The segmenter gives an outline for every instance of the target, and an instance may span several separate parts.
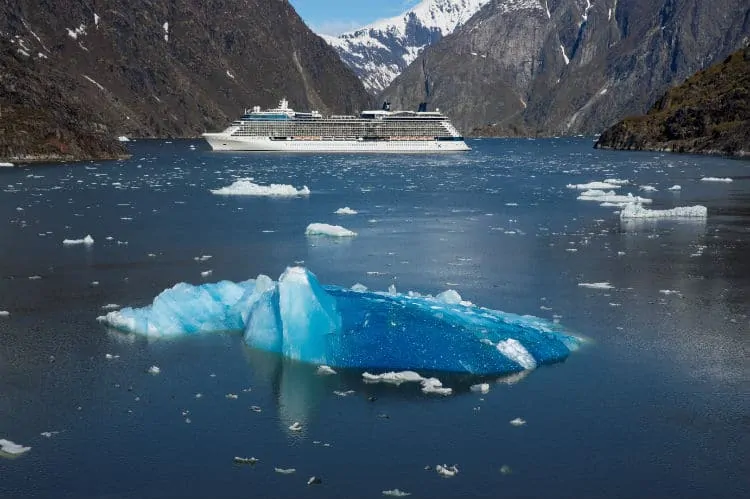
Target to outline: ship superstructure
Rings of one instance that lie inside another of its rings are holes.
[[[418,111],[391,111],[389,103],[384,103],[383,109],[363,111],[359,116],[343,115],[322,116],[319,112],[297,112],[290,108],[286,99],[282,99],[277,108],[262,110],[258,106],[246,111],[244,115],[221,133],[204,133],[204,137],[214,150],[313,152],[448,152],[469,150],[462,136],[445,115],[437,111],[428,111],[423,103]]]

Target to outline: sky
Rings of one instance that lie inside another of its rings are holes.
[[[366,25],[378,19],[395,16],[409,9],[420,2],[420,0],[289,0],[305,22],[317,33],[335,35]]]

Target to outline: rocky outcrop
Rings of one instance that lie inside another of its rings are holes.
[[[106,149],[117,146],[111,142],[119,135],[139,137],[193,137],[205,131],[222,129],[245,108],[253,105],[274,106],[285,96],[293,107],[331,113],[350,113],[371,105],[371,98],[352,71],[340,61],[335,51],[306,26],[286,0],[150,0],[144,3],[127,0],[20,0],[0,4],[0,36],[7,48],[0,70],[0,109],[3,113],[0,157],[9,155],[10,145],[14,154],[23,154],[52,137],[74,157],[93,157],[74,144],[94,143],[87,139],[81,142],[69,140],[77,135],[92,137],[90,129],[109,137]],[[42,109],[45,102],[56,105],[54,111]]]
[[[646,115],[626,118],[602,133],[594,147],[602,148],[720,154],[735,156],[750,156],[750,46],[731,55],[722,62],[696,74],[680,85],[671,89],[659,99]]]
[[[380,92],[413,61],[425,47],[435,43],[472,17],[488,0],[424,0],[400,16],[380,20],[369,25],[336,37],[323,35],[324,39],[337,51],[343,61],[352,68],[370,92],[376,94]]]
[[[744,0],[556,0],[493,0],[453,33],[425,50],[381,95],[396,107],[411,108],[425,100],[447,113],[465,134],[475,130],[486,135],[554,135],[595,134],[627,115],[644,112],[666,89],[742,47],[750,34],[750,5]]]

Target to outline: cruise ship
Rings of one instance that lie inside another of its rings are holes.
[[[286,99],[282,99],[277,108],[264,110],[257,106],[248,111],[221,133],[204,133],[203,136],[214,150],[221,151],[333,152],[357,153],[361,152],[428,153],[466,151],[470,149],[459,132],[442,113],[427,111],[426,104],[421,104],[418,111],[390,111],[390,104],[386,102],[380,110],[362,111],[359,116],[343,115],[322,116],[319,112],[297,112],[290,108]]]

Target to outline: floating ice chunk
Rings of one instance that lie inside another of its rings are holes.
[[[296,468],[283,468],[275,467],[274,470],[276,473],[283,474],[292,474],[296,472]]]
[[[409,496],[412,494],[401,490],[397,488],[395,489],[382,491],[382,494],[386,496],[393,497],[404,497]]]
[[[728,177],[724,178],[714,177],[703,177],[700,181],[707,182],[729,183],[733,182],[733,179]]]
[[[346,397],[350,395],[355,393],[355,391],[353,390],[341,391],[337,390],[333,392],[336,395],[340,397]]]
[[[307,484],[308,485],[315,485],[323,483],[321,478],[314,476],[312,476],[308,479]]]
[[[4,310],[0,310],[0,317],[9,317],[10,315],[10,313],[9,312]]]
[[[336,210],[334,213],[340,215],[354,215],[358,214],[358,212],[347,206],[348,207],[343,207]]]
[[[201,277],[208,277],[213,274],[213,270],[208,270],[206,271],[202,271],[201,273]]]
[[[630,193],[626,195],[617,195],[614,191],[592,190],[585,190],[577,198],[578,200],[589,201],[593,201],[601,203],[616,203],[620,204],[635,203],[649,204],[653,201],[651,199],[634,196]]]
[[[60,433],[59,431],[47,431],[40,433],[40,435],[46,438],[51,438],[51,437]]]
[[[681,190],[681,186],[679,185],[673,185],[672,187],[668,188],[668,190],[673,191],[679,191]]]
[[[289,268],[276,283],[264,275],[255,280],[237,284],[225,281],[197,286],[181,283],[157,296],[152,305],[139,309],[127,308],[109,313],[98,320],[119,329],[149,336],[170,336],[218,331],[244,331],[245,342],[250,346],[313,364],[341,368],[393,370],[383,375],[371,375],[370,381],[402,383],[406,381],[423,382],[416,370],[458,372],[478,374],[510,374],[524,370],[534,362],[538,365],[561,361],[577,348],[580,340],[567,334],[555,323],[531,316],[521,316],[484,308],[444,302],[432,297],[413,293],[355,291],[335,286],[321,286],[313,274],[301,267]],[[506,353],[495,347],[501,342]]]
[[[582,282],[584,283],[578,283],[579,288],[580,287],[592,289],[599,289],[604,290],[615,289],[609,282],[598,282],[588,283]]]
[[[153,366],[149,367],[147,372],[150,374],[155,375],[161,374],[160,373],[161,371],[159,367],[155,365],[151,365]]]
[[[289,426],[289,430],[297,432],[302,430],[302,426],[301,423],[297,422],[296,422]]]
[[[239,457],[234,457],[232,461],[238,464],[245,464],[254,465],[261,461],[260,460],[254,457],[247,458]]]
[[[704,206],[698,205],[687,207],[677,207],[672,209],[658,210],[647,209],[638,204],[634,203],[625,206],[620,212],[620,219],[643,218],[706,218],[708,214],[708,209]]]
[[[658,189],[652,186],[648,185],[642,185],[638,188],[641,190],[645,192],[654,192],[658,191]]]
[[[679,295],[680,294],[679,291],[672,290],[666,289],[661,289],[663,290],[659,290],[659,293],[666,295],[670,295],[675,294]]]
[[[534,358],[518,340],[511,338],[497,343],[496,347],[501,353],[527,370],[535,369],[537,364]]]
[[[471,386],[470,389],[473,393],[474,392],[485,394],[489,392],[490,390],[490,385],[487,383],[479,383],[481,384],[476,384]]]
[[[366,383],[385,383],[399,385],[405,382],[421,382],[425,378],[413,371],[404,371],[400,372],[388,372],[377,375],[374,375],[368,372],[365,372],[361,375]]]
[[[320,235],[334,237],[352,237],[357,235],[357,233],[338,225],[333,225],[322,223],[312,223],[307,226],[305,234],[308,235]]]
[[[120,308],[121,308],[121,306],[117,304],[109,303],[111,304],[107,304],[101,307],[102,310],[108,310],[106,311],[116,310]]]
[[[358,292],[364,292],[368,291],[368,288],[365,286],[359,283],[355,283],[357,284],[352,285],[350,289],[353,291]]]
[[[0,167],[14,167],[15,165],[13,163],[9,162],[0,162]]]
[[[437,473],[444,477],[450,478],[455,476],[459,471],[456,465],[450,466],[445,465],[447,464],[441,464],[443,465],[438,464],[435,469]]]
[[[6,456],[13,457],[18,456],[27,452],[32,448],[21,445],[6,439],[0,439],[0,455],[6,454]]]
[[[238,399],[238,395],[236,394],[230,393],[225,395],[225,398],[232,400],[236,400]]]
[[[519,417],[520,418],[516,418],[510,421],[510,424],[514,426],[522,426],[526,424],[526,421],[523,419]]]
[[[240,179],[229,186],[209,191],[217,195],[234,195],[255,196],[278,197],[287,197],[306,196],[310,194],[310,191],[306,185],[301,189],[297,190],[294,186],[283,184],[260,185],[255,183],[250,178]]]
[[[115,355],[107,353],[106,352],[105,357],[108,360],[112,360],[117,359],[121,356],[117,355]]]
[[[131,140],[126,136],[119,136],[118,139],[119,142],[128,142]]]
[[[567,184],[567,188],[571,189],[584,190],[596,190],[613,189],[617,189],[621,187],[621,185],[611,182],[607,181],[603,182],[597,181],[587,183],[583,184]]]
[[[629,180],[623,179],[618,179],[614,178],[612,179],[605,179],[604,182],[606,183],[623,186],[623,185],[627,185],[630,183]]]
[[[316,374],[321,375],[334,375],[338,373],[332,368],[326,365],[320,365],[316,371]]]
[[[194,260],[200,262],[204,262],[212,258],[212,255],[200,255],[202,256],[194,257]]]
[[[454,290],[450,289],[440,293],[436,296],[436,300],[444,303],[453,305],[462,303],[462,298],[458,292]]]
[[[63,242],[64,245],[90,245],[94,244],[94,240],[90,235],[86,235],[84,238],[80,239],[64,239]]]
[[[421,382],[422,388],[422,392],[426,394],[434,394],[446,396],[452,394],[452,389],[450,388],[443,387],[442,383],[439,379],[435,378],[424,378]]]

